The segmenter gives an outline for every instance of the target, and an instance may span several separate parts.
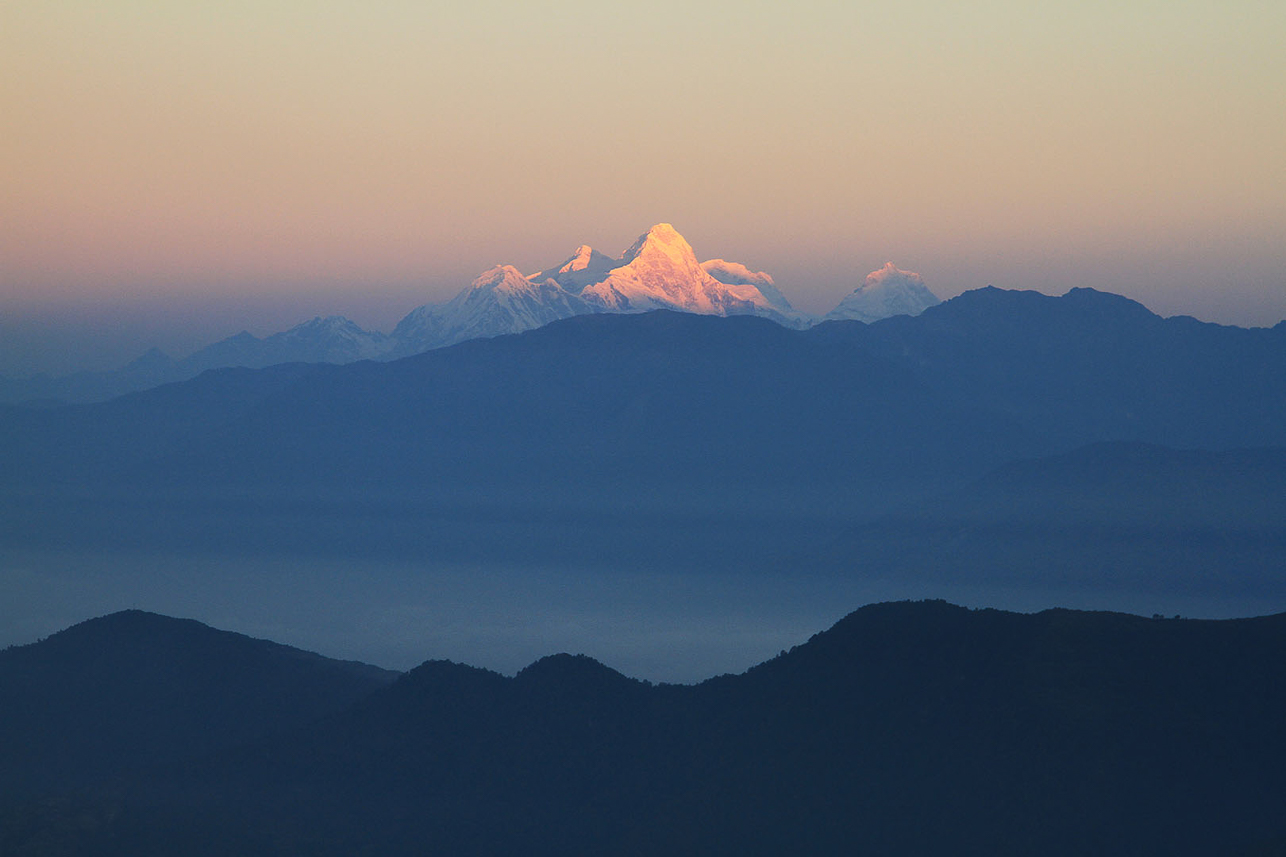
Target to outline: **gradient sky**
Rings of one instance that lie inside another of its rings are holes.
[[[263,335],[318,314],[340,313],[384,330],[415,305],[449,297],[483,269],[503,261],[533,272],[567,256],[582,242],[616,255],[656,221],[674,222],[703,259],[719,256],[770,272],[797,307],[823,313],[887,260],[919,273],[942,298],[989,283],[1056,293],[1085,284],[1133,296],[1163,315],[1186,314],[1224,323],[1272,325],[1286,316],[1286,3],[1274,2],[977,3],[735,2],[334,2],[279,0],[200,2],[7,0],[0,16],[0,371],[64,370],[128,359],[155,343],[179,355],[244,327]]]

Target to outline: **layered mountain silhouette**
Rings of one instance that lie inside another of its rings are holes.
[[[1061,452],[1096,441],[1130,441],[1215,449],[1286,444],[1286,327],[1247,330],[1158,317],[1133,301],[1089,289],[1061,297],[987,289],[964,294],[914,317],[900,316],[868,325],[836,321],[798,332],[757,318],[722,318],[669,312],[578,316],[516,336],[477,340],[398,361],[211,372],[189,382],[90,406],[49,410],[11,409],[0,413],[0,478],[7,484],[150,479],[230,483],[431,485],[461,479],[473,484],[693,483],[726,480],[746,487],[794,480],[822,490],[875,474],[899,479],[932,473],[975,478],[1003,461]]]
[[[34,644],[0,651],[0,793],[84,786],[98,779],[197,757],[305,724],[343,709],[394,680],[398,674],[367,665],[333,660],[297,649],[212,628],[199,623],[133,610],[87,621]]]
[[[74,792],[64,787],[12,793],[0,808],[0,845],[6,853],[221,854],[469,853],[474,854],[808,854],[1171,855],[1274,853],[1286,840],[1286,740],[1279,723],[1286,700],[1286,616],[1208,622],[1054,610],[1032,615],[958,608],[941,601],[866,606],[805,643],[741,675],[715,678],[695,686],[655,686],[628,678],[583,655],[546,657],[512,678],[459,664],[431,660],[328,717],[226,750],[194,745],[172,765],[122,766],[109,788]],[[176,677],[201,700],[219,699],[204,721],[217,734],[244,730],[243,712],[271,708],[278,689],[179,669]],[[139,672],[126,662],[104,670],[90,641],[67,640],[58,663],[75,674],[95,673],[100,693],[121,696],[121,676]],[[184,722],[193,704],[158,682],[135,689],[131,710],[146,723]],[[203,662],[210,652],[190,653],[191,640],[159,637],[135,650],[138,661]],[[48,735],[75,728],[62,703],[37,696],[26,708]],[[21,764],[40,766],[51,745],[41,743]],[[12,676],[13,651],[0,661],[0,677]]]
[[[0,408],[0,538],[11,547],[113,549],[140,544],[176,550],[284,551],[309,555],[393,555],[436,561],[686,563],[835,569],[898,580],[1066,582],[1084,587],[1147,582],[1148,591],[1276,591],[1272,570],[1286,555],[1272,478],[1286,436],[1286,327],[1247,330],[1158,317],[1130,300],[1087,289],[1056,297],[988,289],[964,294],[913,317],[833,322],[797,331],[758,317],[715,317],[666,311],[576,316],[518,335],[474,340],[401,360],[332,366],[299,364],[209,372],[194,380],[94,405],[50,409]],[[1022,458],[1034,461],[1030,480],[975,481]],[[711,524],[742,521],[739,542],[714,541]],[[1100,520],[1079,519],[1074,490],[1102,514]]]
[[[619,257],[611,257],[582,244],[565,262],[526,276],[510,265],[497,265],[484,273],[447,303],[422,305],[405,315],[390,335],[364,330],[343,316],[319,317],[263,339],[244,331],[177,361],[154,349],[117,371],[85,372],[59,378],[40,377],[23,381],[0,378],[0,401],[45,403],[98,401],[165,383],[186,380],[208,369],[231,367],[259,368],[285,362],[330,363],[395,359],[468,340],[521,332],[561,319],[588,313],[629,313],[663,309],[715,315],[760,315],[792,328],[808,327],[817,319],[793,309],[767,273],[750,271],[744,265],[719,259],[699,263],[689,243],[668,223],[653,226]],[[861,311],[842,310],[856,299],[856,292],[831,316],[869,321],[902,312],[915,313],[936,301],[917,274],[901,271],[889,278],[890,265],[872,274],[862,289]]]
[[[363,329],[343,316],[315,317],[283,332],[260,338],[245,331],[211,344],[177,361],[155,347],[118,370],[79,373],[53,378],[44,377],[22,380],[0,378],[0,401],[50,404],[101,401],[124,394],[190,379],[207,370],[233,367],[260,368],[290,362],[339,364],[369,359],[389,359],[393,354],[397,341],[388,335]]]

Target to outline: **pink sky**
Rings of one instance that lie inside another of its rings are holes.
[[[704,258],[729,258],[772,273],[785,295],[802,309],[824,312],[887,260],[919,273],[943,298],[986,283],[1058,293],[1083,284],[1127,294],[1159,312],[1241,324],[1272,324],[1286,316],[1286,169],[1283,165],[1286,7],[1260,2],[1099,4],[909,3],[878,10],[832,3],[658,2],[629,7],[584,3],[476,3],[446,12],[440,4],[47,2],[19,2],[0,9],[0,248],[0,372],[56,318],[82,317],[82,343],[120,331],[119,353],[159,343],[180,350],[247,328],[263,334],[317,314],[341,313],[383,329],[416,304],[447,298],[482,270],[502,261],[532,272],[566,256],[581,242],[616,255],[654,222],[673,222]]]

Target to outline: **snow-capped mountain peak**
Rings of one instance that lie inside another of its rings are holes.
[[[771,303],[753,284],[723,284],[703,269],[688,242],[669,223],[660,223],[648,230],[623,254],[619,264],[600,281],[587,286],[580,292],[586,303],[600,311],[633,312],[664,308],[716,315],[755,314],[761,311],[774,312]]]
[[[447,303],[424,305],[407,314],[392,333],[397,346],[388,356],[404,356],[470,339],[524,331],[570,316],[595,312],[640,312],[655,309],[671,309],[721,316],[747,314],[764,316],[796,329],[815,323],[815,317],[793,310],[769,274],[718,258],[701,264],[687,241],[670,223],[658,223],[642,235],[618,258],[609,257],[584,243],[559,264],[526,276],[509,264],[489,268]],[[889,267],[868,277],[863,300],[869,303],[877,292],[886,305],[872,310],[880,316],[908,311],[904,294],[894,275],[918,280],[918,276]],[[937,300],[919,283],[930,304]]]
[[[701,263],[701,267],[718,281],[728,285],[752,285],[764,296],[773,307],[785,313],[789,313],[794,311],[790,304],[777,288],[772,276],[765,272],[753,272],[745,265],[720,259],[713,259]]]
[[[593,249],[588,245],[580,245],[576,250],[572,257],[559,270],[560,273],[579,271],[586,269],[589,265],[594,253]]]
[[[824,320],[857,320],[869,323],[881,319],[898,315],[917,315],[941,301],[927,288],[920,274],[897,268],[891,261],[881,268],[868,274],[862,285],[843,299],[837,307],[824,316]]]
[[[621,257],[621,265],[629,265],[641,256],[655,257],[661,254],[675,263],[684,264],[690,260],[695,262],[695,255],[690,245],[669,223],[660,223],[655,225],[642,235],[635,242]]]
[[[528,276],[530,282],[539,283],[551,278],[570,293],[577,294],[586,286],[604,278],[610,270],[618,265],[620,261],[593,249],[587,245],[580,245],[569,259],[558,265]]]
[[[457,296],[453,301],[463,298],[467,300],[474,295],[491,291],[497,291],[513,293],[525,291],[530,285],[525,277],[514,266],[501,264],[493,267],[482,273],[473,281],[468,289]]]
[[[471,339],[524,331],[586,311],[583,301],[565,289],[552,277],[526,277],[512,265],[497,265],[483,273],[446,304],[421,306],[406,315],[396,327],[393,335],[397,342],[396,356],[405,356]]]

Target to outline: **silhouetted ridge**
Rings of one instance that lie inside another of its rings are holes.
[[[40,412],[0,409],[0,542],[15,547],[89,550],[147,543],[155,550],[282,553],[577,565],[609,561],[768,563],[879,514],[956,491],[1006,462],[1060,454],[1092,442],[1135,443],[1220,450],[1286,445],[1286,339],[1274,330],[1228,328],[1154,316],[1131,301],[1086,289],[1063,297],[980,289],[926,311],[867,324],[836,322],[797,332],[760,318],[684,314],[592,315],[564,320],[524,334],[468,342],[401,361],[212,372],[197,379],[98,405]],[[959,527],[905,540],[894,528],[865,543],[863,573],[896,563],[896,574],[916,572],[930,549],[962,579],[998,573],[1043,584],[1078,578],[1083,562],[1032,565],[1049,533],[1026,532],[1007,569],[972,551],[946,549],[968,535]],[[1171,533],[1112,556],[1113,576],[1157,576],[1157,587],[1176,577],[1233,574],[1282,560],[1263,545],[1221,552],[1212,538],[1197,552],[1182,549]],[[735,558],[707,546],[694,522],[749,520],[782,520],[785,526],[753,528],[762,545]],[[521,538],[473,538],[450,519],[471,503],[522,522]],[[610,528],[647,519],[668,514],[687,539],[613,540]],[[1067,497],[1052,478],[1025,495],[1053,514]],[[1067,535],[1078,551],[1117,548],[1117,541]],[[1242,511],[1253,504],[1230,491],[1228,501]],[[554,516],[566,529],[533,525]]]
[[[517,674],[516,679],[519,683],[554,684],[565,686],[588,686],[615,683],[637,683],[587,655],[561,653],[544,657],[525,668]]]
[[[0,791],[79,782],[218,750],[335,712],[391,682],[397,674],[364,664],[332,660],[313,653],[212,628],[198,622],[131,610],[80,623],[39,642],[0,653]]]
[[[851,853],[1030,855],[1195,855],[1231,853],[1286,836],[1279,810],[1286,798],[1286,736],[1279,724],[1286,702],[1286,614],[1245,620],[1201,621],[1057,610],[1028,615],[928,601],[870,605],[788,652],[745,673],[686,687],[633,682],[586,656],[557,655],[539,660],[514,678],[443,661],[429,661],[343,712],[165,774],[134,775],[132,789],[90,804],[78,817],[97,819],[85,836],[98,853],[149,855],[180,853],[340,853],[422,854],[427,842],[443,853],[506,854]],[[68,832],[66,817],[38,807],[17,827],[0,811],[0,845]],[[98,629],[154,623],[146,614],[123,614],[98,623]]]

